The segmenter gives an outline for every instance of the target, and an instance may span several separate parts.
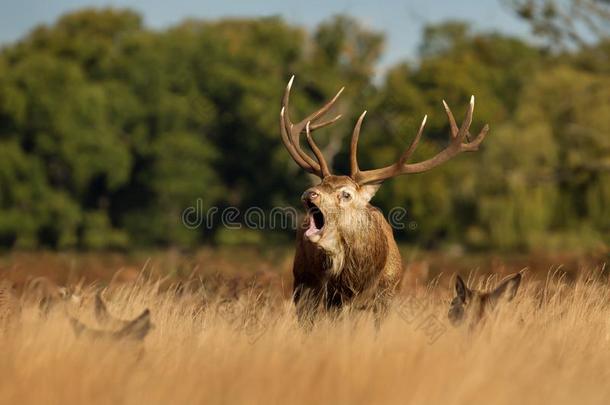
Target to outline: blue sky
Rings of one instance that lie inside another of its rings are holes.
[[[312,28],[320,22],[337,13],[346,13],[356,17],[369,27],[386,33],[386,47],[381,64],[381,68],[397,61],[415,57],[421,36],[422,27],[427,24],[452,18],[471,21],[476,30],[495,30],[521,36],[528,36],[528,26],[514,17],[502,0],[426,0],[395,1],[347,0],[269,0],[265,1],[241,0],[212,1],[206,0],[173,0],[165,1],[125,0],[18,0],[9,2],[5,0],[0,8],[0,43],[9,43],[21,37],[39,23],[51,24],[63,13],[83,7],[101,7],[105,6],[128,7],[136,10],[142,14],[147,25],[154,28],[164,28],[188,17],[192,18],[215,19],[228,16],[253,17],[275,15],[280,15],[290,22]]]

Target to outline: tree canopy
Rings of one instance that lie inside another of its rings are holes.
[[[188,20],[162,31],[147,28],[138,14],[129,10],[95,9],[68,13],[51,26],[41,26],[0,52],[0,246],[19,248],[124,248],[136,246],[193,246],[202,242],[225,241],[217,227],[189,229],[180,221],[183,210],[200,202],[202,208],[236,206],[244,211],[249,207],[299,206],[298,197],[310,180],[290,159],[279,139],[279,100],[288,79],[295,73],[297,78],[291,101],[291,115],[304,116],[345,84],[346,90],[337,108],[345,117],[331,128],[316,133],[338,172],[347,170],[348,135],[362,109],[370,110],[362,130],[360,159],[363,167],[379,167],[393,161],[413,136],[424,114],[430,115],[424,141],[413,158],[426,158],[447,143],[449,131],[440,100],[445,99],[460,118],[472,93],[477,98],[473,131],[489,123],[492,130],[479,152],[460,157],[432,172],[387,181],[374,201],[380,208],[406,207],[411,226],[396,235],[409,242],[432,246],[458,241],[471,248],[529,249],[554,243],[558,246],[580,240],[593,244],[610,240],[610,63],[607,57],[610,43],[602,38],[593,45],[550,53],[525,41],[496,33],[473,32],[465,22],[452,21],[425,28],[418,61],[401,63],[390,68],[379,83],[376,70],[385,39],[346,15],[330,18],[311,32],[277,18],[208,21]]]

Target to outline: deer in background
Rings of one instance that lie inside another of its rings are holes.
[[[522,277],[521,273],[515,273],[502,281],[491,291],[487,292],[483,292],[468,288],[466,284],[461,277],[457,275],[455,287],[455,292],[456,296],[452,300],[448,314],[448,318],[454,326],[458,326],[465,321],[472,327],[476,326],[485,316],[488,313],[494,309],[498,303],[504,298],[509,302],[515,297],[521,282]]]
[[[136,341],[143,340],[152,328],[153,326],[150,319],[150,310],[146,309],[139,315],[135,318],[130,320],[119,319],[111,315],[108,310],[106,305],[101,296],[101,292],[98,292],[95,297],[95,316],[98,323],[106,327],[103,329],[97,329],[89,327],[73,317],[69,318],[74,331],[77,336],[85,336],[97,339],[97,338],[119,340],[132,340]]]
[[[464,122],[459,128],[448,105],[443,101],[450,126],[450,141],[448,146],[432,158],[416,163],[407,163],[419,143],[426,121],[425,115],[414,139],[396,162],[385,167],[371,170],[360,170],[357,158],[358,139],[366,111],[361,114],[353,130],[350,151],[351,176],[333,175],[320,150],[311,136],[312,132],[337,121],[341,115],[325,121],[320,121],[340,97],[343,88],[321,108],[296,124],[291,121],[288,107],[294,75],[288,83],[282,99],[280,115],[280,130],[282,142],[295,162],[303,169],[321,179],[319,184],[306,190],[301,197],[307,213],[303,225],[297,232],[296,250],[293,267],[293,297],[299,319],[306,322],[312,321],[317,310],[338,310],[347,304],[355,308],[373,309],[377,321],[385,313],[401,279],[403,271],[401,259],[391,226],[385,219],[381,211],[371,205],[370,201],[384,181],[400,175],[422,173],[442,164],[462,152],[476,151],[488,132],[488,125],[484,127],[474,140],[469,141],[469,129],[472,121],[475,97],[471,98]],[[301,149],[300,137],[303,132],[315,159]]]

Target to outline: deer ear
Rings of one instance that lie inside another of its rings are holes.
[[[371,200],[381,185],[381,183],[377,184],[371,184],[360,186],[359,191],[359,193],[367,202]]]
[[[469,294],[469,291],[460,275],[458,274],[456,278],[456,282],[455,287],[456,296],[460,299],[462,303],[465,303],[467,298]]]
[[[115,333],[115,337],[120,338],[125,338],[123,337],[132,338],[138,340],[143,340],[149,332],[153,327],[151,323],[150,317],[150,313],[149,309],[146,309],[136,318],[128,323],[125,327]]]
[[[516,273],[500,283],[500,285],[493,291],[490,294],[491,297],[496,300],[504,296],[508,299],[508,301],[512,300],[516,294],[520,284],[522,278],[521,273]]]

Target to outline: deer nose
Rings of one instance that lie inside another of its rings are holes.
[[[303,201],[312,201],[318,198],[319,196],[319,195],[316,191],[312,190],[308,190],[303,193],[302,198]]]

